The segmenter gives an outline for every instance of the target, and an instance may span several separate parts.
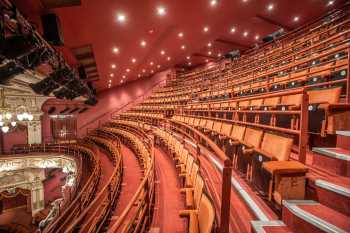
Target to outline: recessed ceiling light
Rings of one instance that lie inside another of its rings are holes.
[[[255,38],[255,40],[259,40],[260,36],[258,35],[256,35]]]
[[[298,22],[299,20],[299,16],[295,16],[293,19],[294,22]]]
[[[246,31],[243,33],[244,38],[245,37],[247,37],[249,33]]]
[[[171,57],[167,57],[167,60],[170,61],[171,59]]]
[[[163,49],[160,53],[161,55],[165,55],[165,51]]]
[[[140,43],[140,44],[142,47],[146,47],[147,44],[146,41],[142,40]]]
[[[113,53],[117,54],[118,52],[119,54],[119,48],[117,47],[113,47],[113,51],[112,49]]]
[[[184,45],[182,45],[181,48],[183,50],[187,47]]]
[[[188,65],[191,66],[193,64],[190,62],[188,62]]]
[[[234,27],[233,26],[230,30],[231,33],[235,33],[236,32],[236,28]]]
[[[136,59],[134,58],[133,57],[131,61],[133,62],[131,63],[136,63]]]
[[[158,70],[161,66],[159,65],[157,65]]]
[[[190,56],[187,56],[186,59],[189,60],[190,58]]]
[[[268,5],[267,8],[270,12],[271,11],[274,9],[274,5],[272,3]]]
[[[209,42],[208,45],[208,47],[211,47],[212,45],[213,44]]]
[[[184,36],[183,32],[180,32],[178,35],[178,37],[182,38]]]
[[[128,69],[127,67],[126,72],[129,73],[130,71],[129,67]]]
[[[125,79],[126,77],[127,76],[123,75],[122,78]]]
[[[138,78],[142,77],[140,76],[142,75],[138,74]]]
[[[211,0],[210,3],[210,4],[212,7],[216,6],[218,2],[216,1],[218,0]]]
[[[150,62],[150,65],[153,66],[155,64],[152,62]]]
[[[122,13],[118,13],[117,16],[117,21],[121,23],[125,22],[126,20],[126,15]]]
[[[154,70],[151,70],[152,75],[154,72]]]
[[[330,0],[329,2],[328,0],[327,6],[329,6],[333,5],[335,1],[334,0]]]
[[[207,26],[206,25],[203,29],[204,32],[208,32],[209,31],[209,27]]]
[[[157,8],[157,14],[160,16],[164,16],[166,14],[166,10],[165,7],[161,6],[160,6],[158,7]]]
[[[143,69],[142,72],[145,73],[146,71],[147,70]]]
[[[247,2],[249,0],[242,0],[243,2]]]
[[[206,59],[205,62],[208,63],[209,61],[210,60]]]
[[[115,69],[116,67],[115,63],[114,65],[113,63],[111,66],[112,69]]]
[[[121,80],[120,83],[123,83],[123,80]]]
[[[114,77],[114,73],[112,73],[111,72],[110,77]]]
[[[211,55],[213,53],[210,51],[208,51],[208,55]]]
[[[218,57],[221,57],[223,55],[220,53],[218,53]]]
[[[113,80],[109,80],[109,83],[113,82],[111,81]]]

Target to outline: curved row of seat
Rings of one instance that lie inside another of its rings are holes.
[[[137,130],[131,127],[126,127],[120,128],[116,125],[111,126],[110,125],[99,128],[97,132],[106,135],[113,135],[119,138],[126,146],[132,150],[139,160],[143,173],[143,178],[135,193],[129,202],[127,206],[119,216],[116,222],[109,226],[108,232],[144,232],[147,230],[152,219],[152,210],[155,196],[154,189],[154,164],[153,143],[153,139],[148,137],[141,129]]]
[[[205,191],[205,185],[204,180],[200,173],[200,166],[195,156],[190,153],[179,140],[171,134],[159,128],[157,128],[153,133],[160,139],[160,143],[169,153],[172,157],[178,171],[179,177],[182,181],[183,187],[181,191],[185,196],[185,205],[187,209],[180,211],[179,215],[182,217],[187,217],[189,222],[188,227],[188,232],[193,233],[197,232],[202,233],[210,233],[214,229],[215,213],[214,207],[208,195]]]

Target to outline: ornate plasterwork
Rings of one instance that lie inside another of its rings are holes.
[[[64,173],[68,173],[65,186],[70,186],[74,185],[77,170],[77,166],[75,160],[63,155],[51,155],[47,156],[43,155],[41,156],[36,156],[0,158],[0,193],[6,191],[10,191],[17,188],[28,190],[31,192],[31,207],[33,216],[39,211],[45,208],[43,182],[45,179],[45,168],[61,168]]]

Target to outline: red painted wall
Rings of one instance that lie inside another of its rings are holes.
[[[4,132],[2,138],[3,146],[3,150],[5,154],[8,153],[12,152],[11,151],[12,146],[16,144],[26,144],[27,142],[27,132],[26,128],[22,127],[20,128],[16,128],[15,131],[4,134]]]
[[[120,86],[103,91],[97,95],[99,101],[97,105],[92,107],[86,112],[81,114],[77,114],[77,123],[78,135],[81,137],[85,135],[88,129],[93,129],[98,127],[99,123],[102,123],[108,120],[113,112],[129,103],[128,107],[132,106],[137,98],[151,94],[151,90],[158,84],[162,85],[165,81],[168,75],[173,71],[168,70],[159,73],[150,78],[136,80],[121,86]],[[56,114],[68,105],[72,108],[80,104],[76,102],[61,101],[57,105],[57,100],[49,100],[44,104],[43,109],[44,113],[42,121],[43,138],[48,142],[51,138],[50,120],[47,111],[51,106],[55,106],[57,109],[54,114]],[[122,110],[124,111],[128,108]]]

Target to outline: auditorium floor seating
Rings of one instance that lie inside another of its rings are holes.
[[[156,8],[157,24],[145,14],[152,2],[122,1],[113,3],[106,1],[18,1],[0,0],[0,7],[0,90],[0,233],[260,233],[350,233],[350,3],[346,1],[270,1],[208,1],[210,11],[226,5],[219,16],[207,15],[198,1],[171,3],[167,1]],[[110,14],[105,10],[119,5],[113,28],[102,19]],[[194,28],[200,15],[212,20],[199,32]],[[229,37],[221,35],[231,16],[238,24],[229,28]],[[66,44],[61,37],[59,17],[68,36]],[[111,65],[106,51],[112,37],[117,41],[108,50],[113,56]],[[297,7],[303,15],[290,17]],[[19,95],[23,104],[12,108]],[[131,46],[131,34],[139,48]],[[177,9],[172,19],[170,6]],[[171,40],[171,49],[162,49]],[[175,44],[182,53],[173,53]],[[192,31],[182,32],[189,24]],[[143,39],[137,41],[142,30]],[[191,13],[184,8],[187,3]],[[48,27],[54,35],[48,35]],[[125,66],[127,59],[132,65]],[[125,15],[122,10],[132,12]],[[204,40],[205,46],[199,49]]]

